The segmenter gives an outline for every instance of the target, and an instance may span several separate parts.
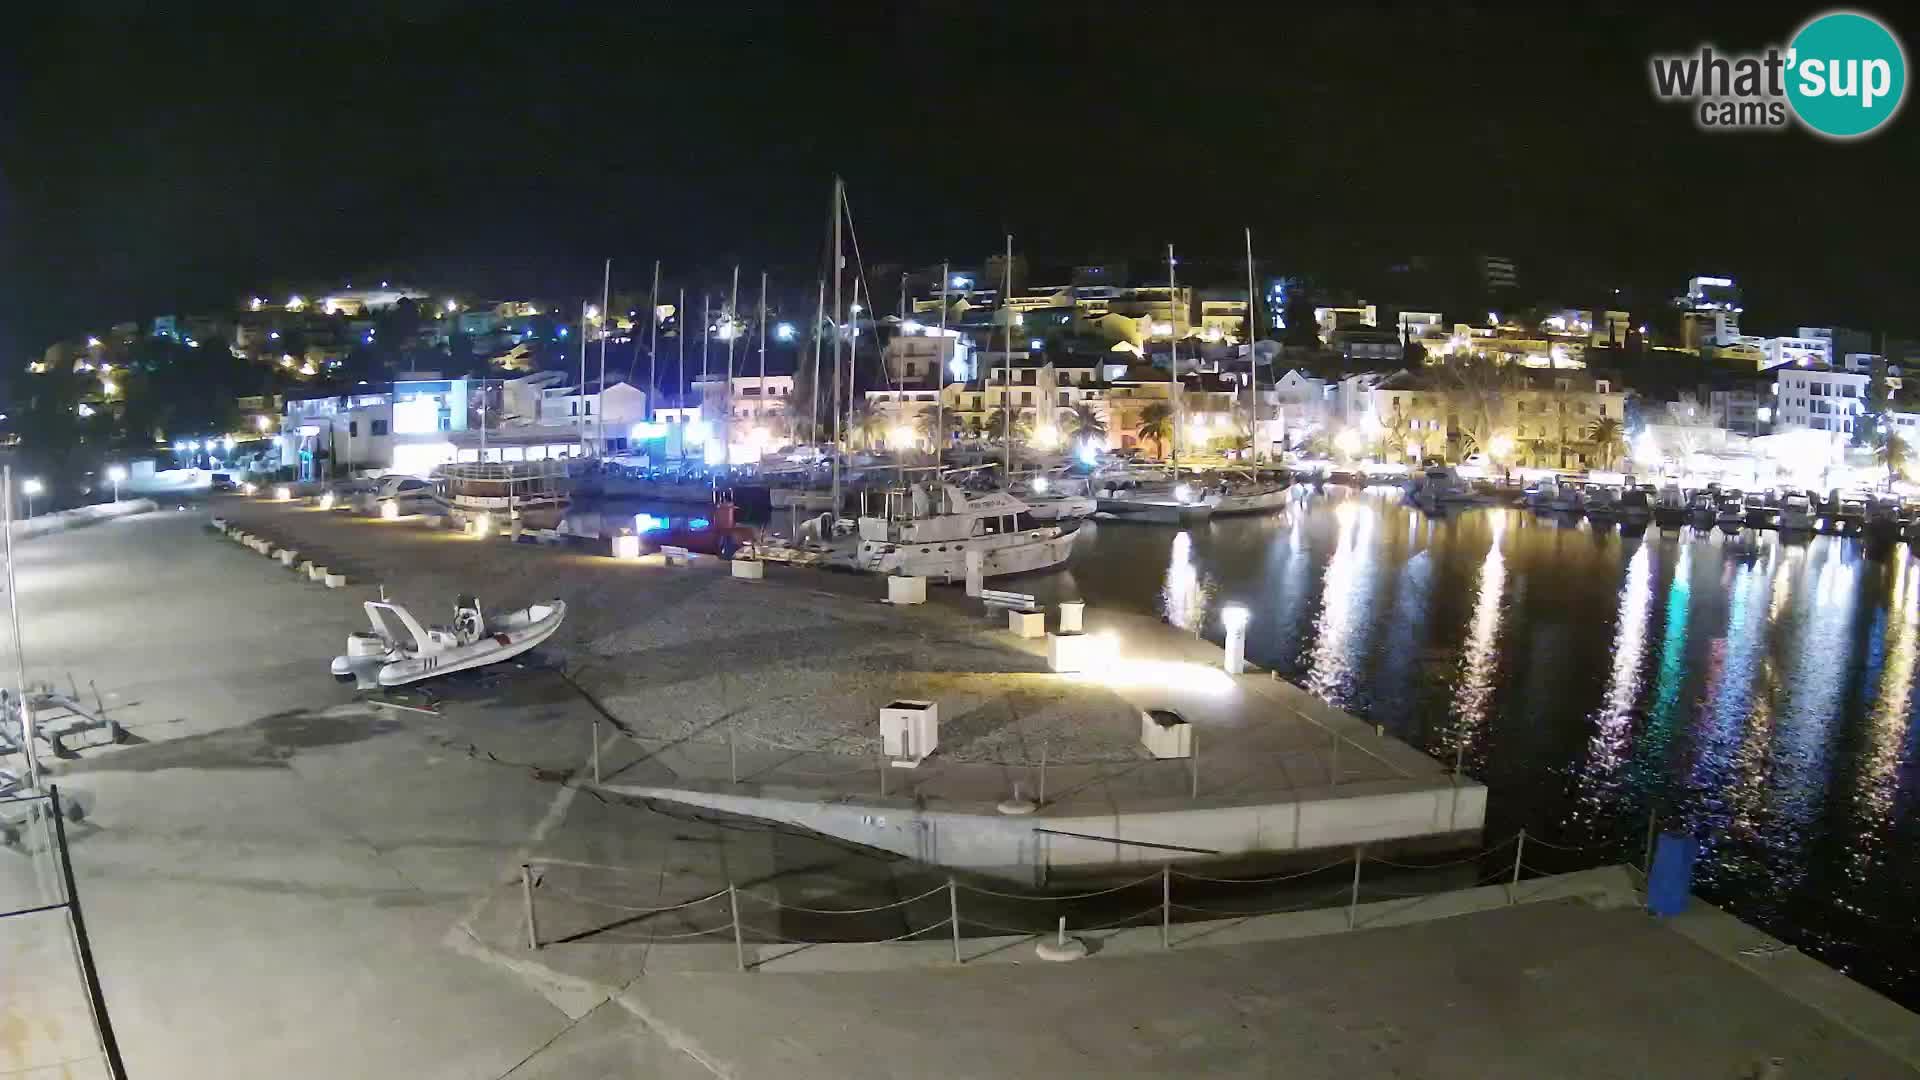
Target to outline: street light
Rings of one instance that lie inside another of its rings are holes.
[[[116,503],[120,501],[119,494],[119,485],[127,479],[127,472],[124,466],[115,464],[109,467],[107,471],[107,475],[113,486],[113,501]]]
[[[44,490],[42,483],[38,478],[28,478],[23,481],[22,490],[27,500],[27,516],[29,520],[33,515],[33,498]]]

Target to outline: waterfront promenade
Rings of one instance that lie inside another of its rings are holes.
[[[495,548],[501,563],[460,564],[459,537],[312,515],[340,533],[315,538],[367,585],[327,591],[206,530],[204,513],[167,511],[22,546],[22,594],[33,676],[98,684],[111,709],[142,741],[57,765],[56,780],[91,811],[72,833],[73,859],[111,1011],[135,1076],[437,1077],[1078,1075],[1119,1071],[1350,1076],[1732,1075],[1762,1054],[1787,1055],[1796,1075],[1905,1075],[1881,1050],[1638,915],[1573,905],[1539,916],[1532,907],[1294,943],[1220,937],[1162,955],[1100,955],[1065,970],[999,963],[872,973],[644,973],[602,983],[490,932],[525,863],[563,856],[623,869],[634,905],[730,880],[783,904],[843,908],[893,898],[916,864],[875,851],[724,815],[614,798],[588,782],[593,703],[550,670],[516,669],[449,694],[437,715],[369,708],[323,672],[386,566],[392,592],[433,618],[463,588],[501,606],[597,585],[602,573],[648,572],[646,589],[582,606],[575,678],[592,693],[592,661],[614,663],[619,642],[660,642],[655,678],[665,685],[727,655],[728,637],[804,619],[822,639],[852,641],[925,619],[942,651],[969,640],[939,629],[954,612],[892,610],[810,584],[781,586],[723,625],[701,595],[754,587],[713,574],[626,567],[564,552]],[[40,1068],[79,1057],[70,982],[20,977],[63,953],[1,938],[7,1024],[0,1069]],[[883,667],[877,654],[846,645],[842,667]],[[629,946],[588,958],[606,969],[633,961]]]

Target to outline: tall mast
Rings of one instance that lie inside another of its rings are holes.
[[[712,425],[705,412],[705,406],[710,393],[709,378],[709,353],[711,334],[710,296],[703,291],[702,337],[701,362],[701,393],[699,399],[703,422],[707,421],[708,433],[711,438]]]
[[[947,375],[946,366],[939,356],[946,340],[948,286],[950,278],[949,263],[943,261],[941,276],[940,344],[935,351],[936,375],[935,380],[936,390],[935,462],[937,478],[942,464],[945,438],[944,423],[944,391]]]
[[[1012,236],[1007,233],[1003,274],[1002,309],[1005,324],[1003,406],[1005,450],[1004,479],[1010,490],[1013,483],[1013,443],[1011,435],[1013,420],[1013,402],[1011,352],[1011,341],[1014,318],[1011,301]]]
[[[723,446],[726,466],[731,469],[731,422],[733,415],[732,403],[735,343],[738,331],[737,321],[739,269],[737,263],[733,269],[731,295],[725,316],[727,332],[727,371],[724,398],[725,418],[723,422]]]
[[[599,452],[604,455],[606,447],[604,399],[609,328],[612,320],[610,309],[610,283],[611,259],[607,258],[603,272],[603,302],[601,306],[601,336],[599,381],[595,407],[596,418],[595,425],[598,436]]]
[[[678,290],[678,300],[676,308],[676,321],[678,348],[678,372],[676,402],[680,410],[680,422],[684,425],[687,421],[685,414],[685,398],[687,387],[686,377],[685,328],[687,313],[684,286]],[[685,429],[683,425],[682,430],[682,453],[684,458],[684,437]]]
[[[832,191],[830,221],[832,241],[833,287],[833,319],[834,339],[832,387],[833,403],[832,513],[837,522],[841,509],[840,451],[842,444],[841,415],[840,405],[842,393],[840,359],[840,344],[844,325],[841,303],[841,279],[844,260],[842,254],[842,215],[843,181],[836,175]]]
[[[13,471],[10,465],[0,471],[0,501],[4,501],[5,557],[6,568],[5,581],[18,677],[16,706],[19,710],[22,741],[21,751],[26,772],[26,785],[29,790],[39,791],[40,770],[35,742],[37,736],[35,718],[26,694],[27,678],[15,573],[15,558],[13,528],[13,508],[14,502]]]
[[[905,424],[903,378],[898,368],[894,371],[895,397],[894,419],[896,423]],[[908,276],[904,271],[901,275],[899,294],[897,300],[898,318],[900,325],[905,323],[907,282]],[[902,447],[895,447],[898,481],[904,485],[904,456]]]
[[[1178,480],[1178,443],[1181,431],[1181,385],[1178,373],[1177,344],[1178,338],[1177,320],[1175,316],[1176,292],[1174,246],[1168,243],[1170,372],[1170,392],[1172,401],[1173,427],[1170,440],[1171,452],[1171,466],[1174,479]]]
[[[1248,290],[1246,316],[1247,338],[1249,354],[1250,398],[1250,438],[1255,464],[1261,459],[1259,426],[1260,416],[1257,355],[1258,327],[1255,317],[1255,282],[1250,227],[1245,228]]]
[[[850,441],[853,437],[853,421],[857,411],[857,374],[858,318],[861,308],[861,277],[856,273],[851,282],[851,301],[848,312],[849,337],[848,341],[847,390],[847,433]]]
[[[584,456],[586,449],[586,422],[587,418],[584,414],[587,400],[585,391],[588,329],[587,313],[588,303],[583,300],[581,307],[579,381],[577,392],[580,399],[582,415],[577,416],[580,452]]]
[[[655,400],[658,394],[656,351],[658,324],[659,297],[661,262],[656,259],[650,296],[649,367],[649,380],[647,396],[644,406],[646,419],[650,421],[654,418]]]
[[[825,281],[822,277],[818,282],[818,297],[812,337],[814,348],[809,426],[809,444],[817,444],[820,440],[820,427],[818,417],[822,339],[821,331],[825,317]]]
[[[755,422],[763,421],[767,410],[766,364],[767,300],[768,278],[767,273],[763,270],[761,277],[759,312],[758,320],[760,333],[759,350],[759,374],[758,401],[755,407]]]

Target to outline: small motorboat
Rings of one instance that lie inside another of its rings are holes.
[[[1595,484],[1587,488],[1586,513],[1587,520],[1601,522],[1618,520],[1622,491],[1619,486]]]
[[[1688,509],[1687,498],[1677,483],[1667,483],[1661,487],[1653,504],[1653,514],[1656,521],[1663,527],[1678,527],[1684,524]]]
[[[550,638],[565,617],[566,603],[556,599],[487,620],[476,598],[463,595],[456,600],[453,627],[423,627],[403,606],[387,601],[367,601],[364,605],[373,629],[349,635],[346,654],[333,659],[331,669],[337,680],[355,682],[360,689],[396,686],[498,662],[521,654]]]
[[[1622,524],[1644,525],[1651,518],[1652,504],[1651,497],[1645,487],[1633,486],[1622,491],[1617,506],[1617,512]]]
[[[1691,524],[1698,528],[1708,528],[1714,523],[1718,509],[1714,492],[1706,490],[1697,490],[1689,497],[1687,513]]]
[[[1814,503],[1806,492],[1791,490],[1782,495],[1777,527],[1782,533],[1808,532],[1814,529],[1815,523]]]
[[[1756,528],[1773,526],[1777,512],[1772,492],[1756,491],[1747,493],[1743,501],[1746,526]]]
[[[1743,494],[1737,491],[1723,493],[1715,517],[1715,524],[1727,531],[1737,532],[1745,526],[1746,515]]]

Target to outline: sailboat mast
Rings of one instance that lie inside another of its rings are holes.
[[[837,522],[841,509],[841,449],[842,445],[840,344],[844,325],[841,302],[841,281],[843,265],[842,246],[842,215],[843,181],[836,175],[833,186],[830,217],[832,241],[833,289],[833,322],[834,338],[832,388],[833,400],[832,514]]]
[[[731,423],[733,416],[732,398],[733,388],[735,342],[738,334],[737,322],[739,269],[737,264],[733,267],[731,292],[727,310],[723,316],[727,330],[727,366],[725,392],[723,397],[725,412],[723,423],[723,447],[725,464],[730,469],[732,465],[731,456]]]
[[[586,405],[586,375],[588,328],[587,312],[588,302],[583,300],[581,310],[580,335],[579,383],[576,392],[580,400],[580,407],[583,412]],[[577,415],[580,454],[584,457],[586,450],[586,416]]]
[[[684,458],[684,438],[686,421],[685,408],[686,383],[685,324],[687,312],[684,286],[678,290],[678,299],[676,309],[676,323],[678,347],[678,375],[676,401],[679,406],[682,437],[682,453]]]
[[[644,408],[646,419],[650,421],[655,417],[655,400],[658,394],[656,350],[657,341],[661,261],[656,259],[650,296],[649,365],[649,379],[647,397]]]
[[[1258,326],[1255,316],[1256,293],[1250,227],[1246,227],[1246,262],[1248,287],[1246,317],[1247,337],[1249,354],[1250,402],[1250,441],[1252,445],[1252,455],[1256,464],[1261,460],[1259,427],[1260,417],[1257,350]]]
[[[1006,237],[1003,277],[1002,308],[1005,324],[1003,406],[1005,451],[1004,478],[1010,490],[1013,483],[1013,443],[1011,432],[1013,421],[1013,402],[1011,352],[1011,344],[1014,316],[1011,306],[1011,292],[1012,238],[1010,233]]]
[[[895,387],[895,401],[894,418],[896,423],[905,424],[903,379],[900,367],[898,365],[892,373]],[[908,275],[903,271],[900,280],[899,294],[897,299],[898,323],[903,325],[905,321]],[[896,447],[897,474],[900,483],[904,485],[904,447]]]
[[[604,425],[604,396],[606,380],[606,365],[609,333],[612,317],[610,311],[610,285],[611,259],[607,258],[603,272],[603,302],[600,309],[601,327],[600,362],[599,380],[595,406],[596,419],[595,425],[598,436],[599,451],[603,456],[607,446]]]
[[[712,438],[713,429],[705,409],[710,391],[709,376],[709,353],[711,334],[710,296],[703,290],[702,338],[701,361],[701,392],[699,396],[701,419],[706,429],[706,439]],[[705,440],[703,439],[702,461],[708,460],[704,446]]]
[[[822,338],[821,330],[825,316],[825,281],[823,277],[817,283],[818,298],[812,336],[814,349],[811,392],[810,397],[809,444],[819,443],[820,428],[818,416]]]
[[[761,277],[759,312],[758,320],[760,333],[759,350],[759,374],[758,401],[755,407],[755,416],[756,422],[763,420],[767,409],[766,364],[767,295],[768,281],[767,273],[763,270]]]
[[[1170,393],[1172,401],[1173,430],[1170,437],[1171,455],[1171,466],[1174,479],[1178,480],[1178,444],[1181,432],[1182,406],[1177,352],[1178,330],[1175,314],[1176,292],[1174,245],[1168,243],[1170,375]]]
[[[935,349],[936,377],[935,476],[939,477],[939,469],[943,463],[945,437],[944,424],[944,389],[947,377],[946,365],[940,358],[940,349],[945,347],[947,322],[947,301],[950,269],[948,262],[943,262],[941,276],[940,340],[943,344]]]

